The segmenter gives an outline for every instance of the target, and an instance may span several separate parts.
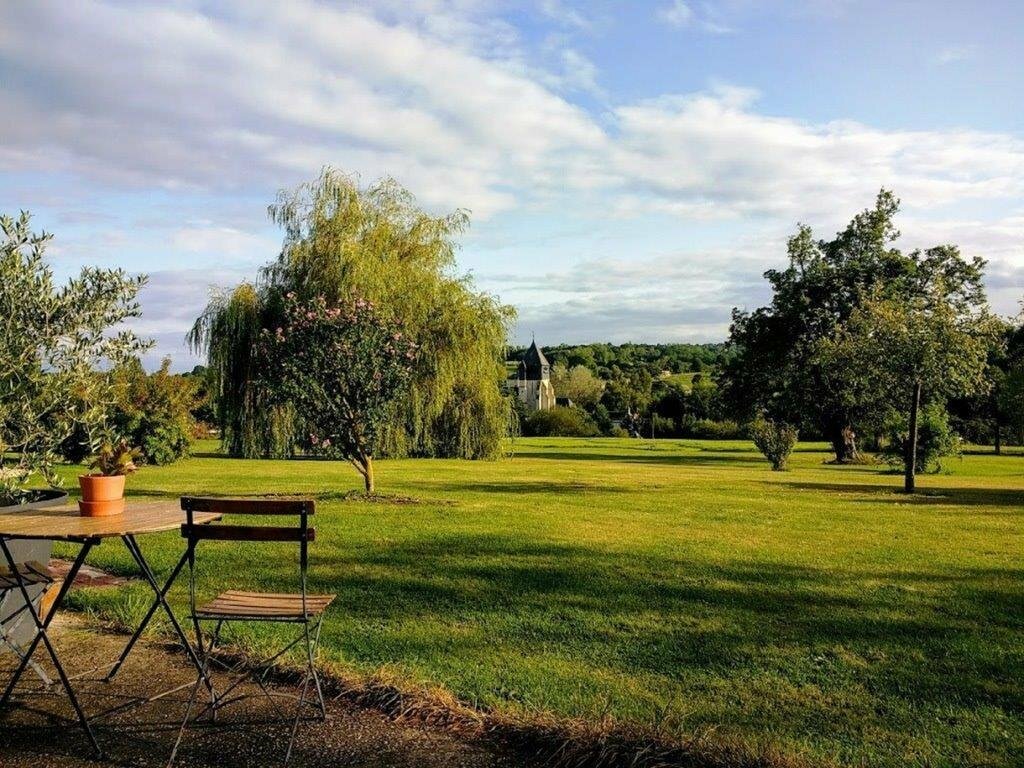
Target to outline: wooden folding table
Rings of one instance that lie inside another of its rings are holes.
[[[92,547],[109,538],[120,538],[138,565],[144,578],[154,592],[155,599],[142,622],[107,676],[108,680],[116,674],[155,613],[162,608],[194,665],[202,672],[202,666],[166,600],[166,594],[186,562],[187,554],[183,554],[163,586],[158,583],[154,572],[145,559],[136,536],[178,529],[185,518],[176,498],[156,501],[137,501],[129,499],[124,514],[105,517],[81,517],[76,506],[35,509],[4,514],[0,512],[0,547],[7,565],[16,577],[37,631],[0,699],[0,709],[7,705],[20,678],[40,643],[46,648],[79,721],[98,756],[103,754],[56,651],[46,632]],[[19,573],[7,542],[15,539],[41,539],[78,544],[80,549],[46,617],[42,619],[29,597],[26,584]],[[220,519],[221,515],[213,513],[194,513],[194,522],[204,524]]]

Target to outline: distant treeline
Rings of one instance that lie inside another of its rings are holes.
[[[581,366],[586,367],[601,378],[606,380],[614,378],[615,369],[632,373],[643,369],[655,378],[664,372],[679,373],[708,371],[721,367],[731,356],[729,344],[723,343],[688,344],[684,343],[658,344],[625,343],[619,345],[608,343],[593,343],[577,345],[562,344],[543,348],[545,355],[552,364],[560,364],[569,367]],[[519,362],[527,347],[514,347],[509,354],[509,361]]]

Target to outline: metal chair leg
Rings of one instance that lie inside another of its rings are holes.
[[[188,558],[187,552],[162,588],[157,584],[155,575],[145,559],[137,542],[133,536],[126,536],[122,539],[157,597],[147,617],[137,630],[129,644],[122,653],[122,657],[112,671],[108,674],[107,679],[111,679],[131,650],[132,646],[152,616],[158,606],[162,607],[169,619],[174,630],[185,649],[187,655],[198,670],[202,666],[182,628],[166,600],[166,594],[174,580]],[[212,684],[209,679],[204,677],[204,681],[212,694]]]
[[[311,640],[310,636],[308,622],[305,624],[307,655],[308,673],[313,679],[321,716],[321,720],[326,720],[327,715],[326,710],[326,706],[321,685],[316,667],[316,662],[315,655],[318,648],[323,619],[323,615],[321,615],[316,625],[315,631]]]
[[[198,621],[193,617],[196,626],[198,645],[199,650],[197,655],[201,660],[201,665],[198,670],[196,680],[189,697],[184,717],[167,763],[167,768],[172,768],[189,722],[191,718],[192,709],[196,701],[199,688],[205,681],[209,682],[208,668],[210,656],[206,651]],[[211,685],[210,690],[211,696],[216,696]],[[211,639],[211,651],[213,641]]]

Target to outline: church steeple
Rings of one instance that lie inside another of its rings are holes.
[[[519,366],[519,377],[528,380],[548,380],[550,377],[550,364],[540,348],[536,344],[535,339],[526,352]]]

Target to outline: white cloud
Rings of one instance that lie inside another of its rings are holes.
[[[262,182],[276,184],[310,176],[327,162],[374,177],[386,169],[419,190],[427,204],[450,207],[468,202],[482,216],[513,203],[509,188],[534,186],[565,159],[603,142],[602,132],[583,111],[516,71],[515,66],[482,58],[411,26],[386,24],[366,13],[299,2],[255,8],[239,3],[209,17],[184,7],[118,6],[97,0],[17,5],[6,13],[0,43],[5,69],[18,71],[20,87],[5,86],[0,95],[0,111],[23,118],[0,125],[0,169],[71,171],[110,183],[181,188],[226,189]]]
[[[204,224],[193,226],[181,227],[173,232],[170,239],[172,246],[186,253],[206,255],[218,258],[243,259],[249,262],[260,262],[269,260],[275,253],[279,245],[279,241],[231,227]]]
[[[747,89],[719,88],[709,92],[656,99],[615,109],[618,136],[610,155],[611,166],[626,194],[622,201],[630,208],[702,213],[701,218],[746,215],[770,215],[794,218],[838,213],[843,216],[864,206],[881,186],[893,188],[915,208],[929,208],[969,199],[1014,199],[1024,196],[1024,141],[1009,135],[966,130],[916,131],[887,131],[848,121],[814,123],[761,114],[755,110],[755,94]]]
[[[591,29],[593,25],[590,18],[560,0],[541,0],[538,6],[542,14],[565,26],[585,31]]]
[[[892,130],[850,121],[817,122],[766,113],[752,90],[725,85],[640,101],[613,100],[601,88],[600,72],[568,30],[585,30],[592,20],[564,2],[541,2],[539,10],[565,27],[531,56],[528,43],[483,0],[390,0],[332,5],[303,0],[280,4],[225,3],[209,14],[201,3],[125,4],[109,0],[45,0],[6,7],[0,33],[0,115],[0,173],[38,178],[51,171],[76,180],[77,189],[200,190],[216,201],[273,189],[312,177],[326,163],[369,178],[394,174],[432,209],[471,208],[477,220],[504,210],[561,210],[567,200],[598,218],[609,213],[622,219],[668,215],[691,222],[761,222],[773,234],[804,219],[825,235],[871,201],[880,186],[892,187],[908,203],[905,230],[929,243],[953,241],[992,260],[1001,302],[1007,305],[1024,260],[1019,248],[1024,236],[1019,210],[1024,194],[1024,140],[1013,134],[967,130]],[[722,331],[729,306],[758,296],[762,268],[782,253],[776,244],[739,268],[728,249],[643,262],[591,261],[537,278],[510,276],[489,286],[524,300],[524,317],[538,324],[571,315],[574,327],[603,329],[618,321],[625,334],[672,338]],[[205,211],[153,226],[194,263],[214,254],[249,263],[267,260],[279,244],[261,235],[253,219]],[[205,300],[204,276],[169,272],[147,295],[147,320],[159,334],[182,334],[202,301],[184,306],[174,289]],[[721,4],[675,2],[658,6],[665,23],[718,33],[738,14]],[[61,251],[84,258],[126,249],[125,223],[97,223],[87,243]],[[572,102],[582,92],[598,98],[600,115]],[[708,309],[706,315],[675,312],[682,305]],[[980,215],[949,214],[972,204]],[[949,49],[947,61],[973,53]],[[822,0],[822,9],[846,7]]]
[[[659,8],[657,12],[658,18],[671,26],[678,28],[695,28],[710,34],[728,34],[734,32],[733,28],[721,20],[716,9],[708,3],[702,4],[700,14],[694,11],[692,5],[684,0],[672,0],[669,4]]]
[[[113,5],[106,0],[70,0],[13,5],[0,32],[0,60],[13,76],[0,91],[0,112],[21,117],[0,123],[0,169],[22,172],[68,171],[106,184],[221,191],[284,186],[313,175],[328,163],[370,178],[393,173],[433,208],[470,207],[477,218],[570,190],[605,191],[617,213],[656,211],[703,219],[753,215],[808,216],[827,209],[845,211],[860,207],[880,185],[891,186],[916,206],[925,208],[966,198],[995,199],[1021,196],[1024,177],[1024,143],[1012,136],[974,131],[893,131],[850,122],[813,123],[758,112],[755,92],[733,86],[618,105],[599,119],[555,92],[577,90],[601,95],[595,64],[570,46],[560,48],[561,71],[541,76],[518,61],[483,58],[408,20],[412,11],[387,10],[400,20],[389,24],[360,9],[326,7],[306,0],[255,9],[244,3],[224,6],[218,15],[204,15],[186,6]],[[452,3],[420,2],[454,16]]]
[[[960,45],[949,45],[939,50],[931,59],[932,63],[942,65],[965,61],[974,57],[976,53],[976,46],[972,45],[958,44]]]
[[[685,27],[690,25],[694,20],[694,13],[688,4],[682,0],[672,0],[669,4],[659,9],[658,16],[664,21],[672,26],[679,27]]]

